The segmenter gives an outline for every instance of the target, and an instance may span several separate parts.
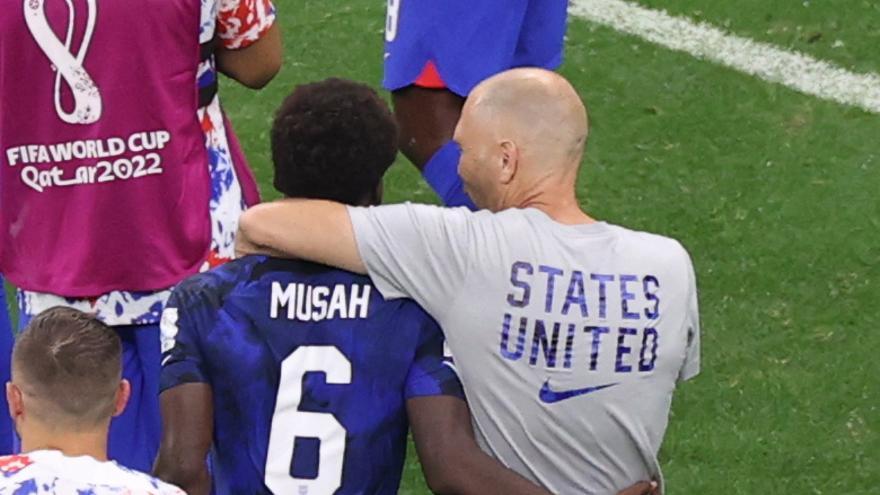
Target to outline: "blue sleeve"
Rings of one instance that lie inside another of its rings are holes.
[[[415,315],[402,323],[418,327],[418,343],[414,358],[407,376],[405,388],[405,398],[409,399],[418,397],[444,395],[464,399],[464,393],[460,382],[451,362],[444,358],[444,338],[439,326],[434,320],[420,309],[408,314]]]
[[[477,211],[476,207],[464,190],[463,182],[458,173],[458,165],[461,155],[460,146],[454,141],[450,141],[438,150],[426,165],[423,174],[426,181],[438,195],[445,206],[452,207],[464,206],[473,211]]]
[[[160,381],[160,392],[187,383],[209,383],[200,343],[201,336],[208,332],[216,322],[217,314],[217,305],[212,303],[210,295],[210,287],[203,283],[204,275],[199,275],[182,283],[174,290],[163,312],[160,325],[162,346],[162,367]]]

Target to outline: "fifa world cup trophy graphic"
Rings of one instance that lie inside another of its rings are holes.
[[[94,32],[97,16],[97,0],[85,0],[87,7],[86,29],[78,50],[73,54],[74,31],[77,12],[73,0],[65,0],[69,11],[68,22],[65,38],[63,44],[51,27],[45,9],[45,3],[58,0],[24,0],[24,10],[27,26],[32,36],[52,65],[56,73],[54,89],[54,99],[56,111],[60,119],[69,124],[89,125],[100,119],[102,112],[102,101],[99,89],[85,68],[84,63]],[[62,87],[65,83],[70,89],[73,97],[74,107],[72,111],[65,110],[62,100]]]

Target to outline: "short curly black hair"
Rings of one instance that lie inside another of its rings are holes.
[[[373,89],[364,84],[335,78],[298,86],[282,104],[276,115],[271,134],[272,155],[274,164],[274,187],[285,196],[330,200],[355,205],[374,195],[385,172],[395,160],[398,150],[398,126],[388,106]]]

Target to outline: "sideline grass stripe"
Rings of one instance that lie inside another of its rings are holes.
[[[571,0],[570,15],[619,30],[673,50],[685,52],[701,59],[709,60],[770,82],[781,84],[797,91],[824,99],[861,108],[869,112],[880,114],[880,76],[871,73],[857,74],[830,63],[796,52],[783,49],[770,44],[732,35],[708,24],[670,15],[665,12],[649,9],[621,0]]]

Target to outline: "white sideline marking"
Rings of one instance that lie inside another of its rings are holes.
[[[729,34],[708,24],[670,15],[663,11],[652,10],[621,0],[571,0],[569,10],[571,15],[630,34],[671,49],[688,53],[696,57],[720,64],[774,83],[778,83],[800,92],[847,105],[858,107],[872,113],[880,113],[880,76],[872,73],[857,74],[830,63],[799,53],[782,49],[773,45]]]

